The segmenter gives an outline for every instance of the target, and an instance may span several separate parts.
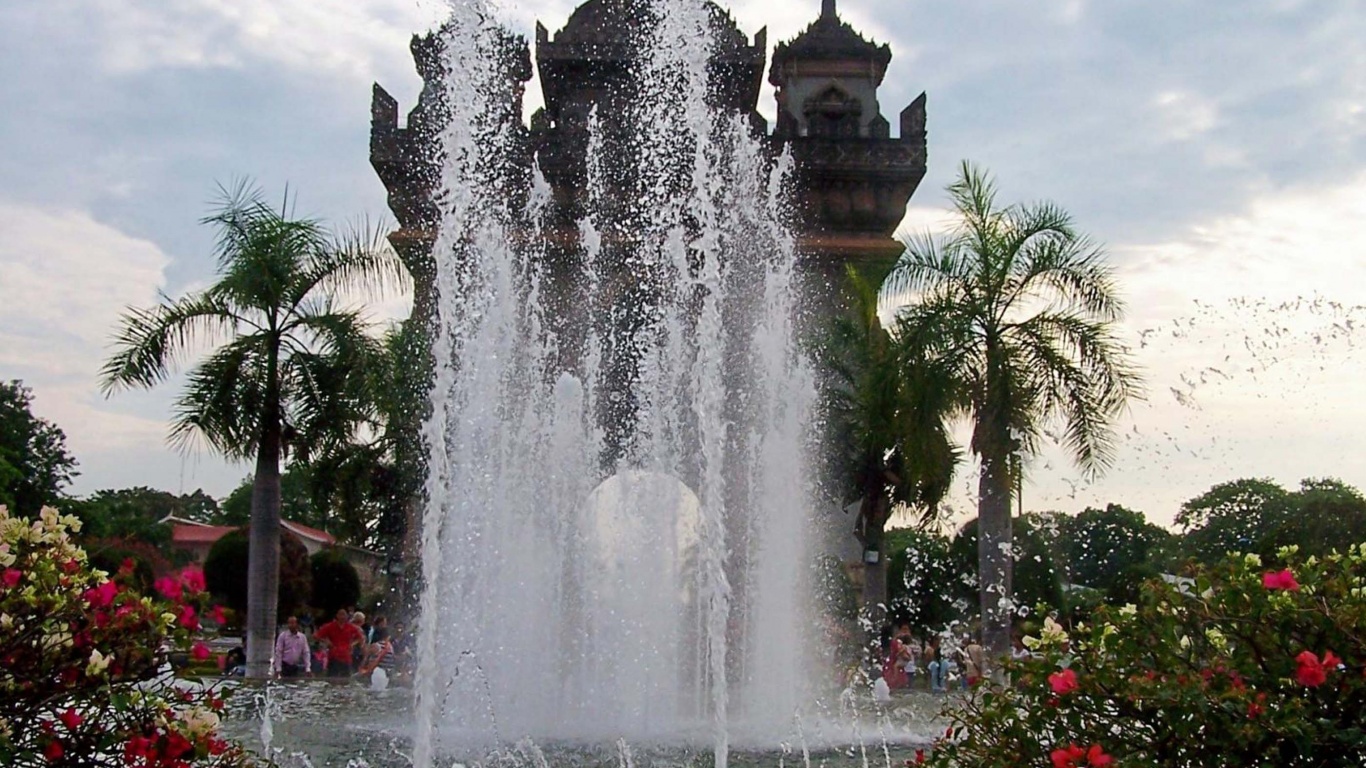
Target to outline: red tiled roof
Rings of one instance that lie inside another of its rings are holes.
[[[215,526],[191,524],[181,524],[177,523],[172,525],[172,542],[176,545],[212,544],[224,535],[236,529],[228,526]]]
[[[224,535],[238,529],[230,526],[214,526],[190,522],[184,523],[172,522],[172,545],[213,544]],[[324,531],[290,521],[282,521],[282,526],[296,535],[329,545],[336,544],[336,538]]]
[[[336,544],[336,539],[332,535],[324,531],[287,520],[282,520],[282,525],[297,535],[315,540],[327,544]]]

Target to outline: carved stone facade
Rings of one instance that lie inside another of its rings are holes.
[[[900,138],[891,138],[889,122],[881,115],[877,95],[892,55],[888,46],[871,43],[839,18],[834,0],[823,0],[821,16],[796,38],[776,45],[768,79],[776,88],[779,117],[768,139],[775,154],[790,147],[798,168],[793,190],[799,245],[809,279],[836,286],[846,262],[887,266],[901,250],[892,235],[926,170],[925,94],[899,113]],[[554,190],[567,238],[573,238],[573,222],[583,215],[588,115],[595,106],[604,129],[611,131],[613,115],[625,114],[629,71],[641,52],[631,31],[650,23],[644,0],[587,0],[571,16],[563,30],[553,35],[540,23],[535,30],[535,57],[546,107],[532,116],[526,136],[527,164],[534,161]],[[401,227],[390,239],[413,269],[419,293],[415,315],[429,312],[430,252],[438,222],[432,199],[438,179],[434,142],[440,122],[438,36],[415,36],[411,48],[425,87],[405,126],[400,126],[397,101],[376,83],[372,109],[371,162],[389,193],[389,203]],[[714,29],[720,44],[712,62],[713,107],[748,116],[758,132],[765,125],[757,110],[766,50],[765,29],[749,40],[725,11],[711,4]],[[511,109],[520,103],[524,83],[531,78],[531,53],[521,38],[507,36],[505,61]],[[828,290],[813,303],[838,302],[836,293]],[[816,315],[835,309],[821,306]]]

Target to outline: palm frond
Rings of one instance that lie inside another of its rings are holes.
[[[190,372],[185,388],[176,402],[169,441],[182,451],[190,451],[198,440],[202,440],[215,450],[230,458],[243,459],[253,456],[260,439],[260,424],[268,389],[268,342],[264,336],[239,337],[213,352]]]
[[[121,318],[112,342],[113,352],[100,371],[100,389],[106,396],[121,388],[149,388],[160,382],[200,344],[210,344],[229,337],[237,330],[241,320],[234,307],[211,292],[188,295],[178,300],[165,299],[165,303],[149,309],[130,308]]]

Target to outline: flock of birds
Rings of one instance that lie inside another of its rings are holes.
[[[1129,331],[1130,351],[1145,379],[1145,398],[1133,403],[1118,425],[1115,458],[1110,470],[1095,481],[1087,481],[1066,455],[1059,431],[1045,430],[1046,448],[1027,465],[1024,505],[1027,510],[1079,511],[1083,507],[1118,503],[1143,511],[1158,523],[1170,521],[1180,503],[1223,481],[1269,474],[1264,456],[1277,446],[1267,437],[1318,429],[1330,441],[1332,433],[1342,431],[1342,410],[1351,405],[1347,383],[1365,374],[1357,333],[1366,328],[1366,305],[1343,304],[1317,295],[1286,301],[1238,297],[1224,302],[1193,300],[1188,314]],[[961,514],[975,508],[976,472],[962,472]],[[1146,503],[1170,508],[1144,509]],[[1333,474],[1328,466],[1317,473]]]

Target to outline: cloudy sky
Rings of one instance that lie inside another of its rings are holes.
[[[1366,488],[1366,467],[1353,452],[1366,441],[1366,404],[1359,395],[1366,293],[1366,6],[1294,0],[1213,3],[1173,0],[1061,0],[1051,3],[986,0],[840,0],[841,15],[895,52],[880,101],[890,120],[921,91],[929,92],[930,173],[913,199],[906,227],[932,227],[942,219],[943,189],[963,157],[992,169],[1005,200],[1051,199],[1072,210],[1081,226],[1109,246],[1131,308],[1126,331],[1148,376],[1148,395],[1119,426],[1124,437],[1115,469],[1097,483],[1084,483],[1059,454],[1047,453],[1034,461],[1026,507],[1071,510],[1116,500],[1168,523],[1181,503],[1219,481],[1265,475],[1292,485],[1307,476],[1336,476]],[[369,85],[378,80],[408,108],[419,89],[406,41],[441,17],[440,4],[395,0],[5,0],[0,9],[0,263],[0,379],[21,378],[36,391],[36,412],[62,425],[82,470],[75,492],[135,485],[226,494],[248,471],[205,454],[181,456],[164,443],[173,387],[101,398],[94,379],[119,311],[202,285],[212,276],[211,233],[200,225],[217,183],[252,177],[272,195],[297,191],[300,211],[336,221],[385,217],[385,191],[368,165]],[[776,3],[747,0],[729,6],[747,33],[768,26],[770,42],[790,38],[818,14],[819,1]],[[560,29],[574,4],[558,0],[506,5],[503,16],[529,38],[535,19]],[[954,505],[967,510],[974,484],[967,470]],[[764,93],[761,110],[772,116],[772,93]]]

